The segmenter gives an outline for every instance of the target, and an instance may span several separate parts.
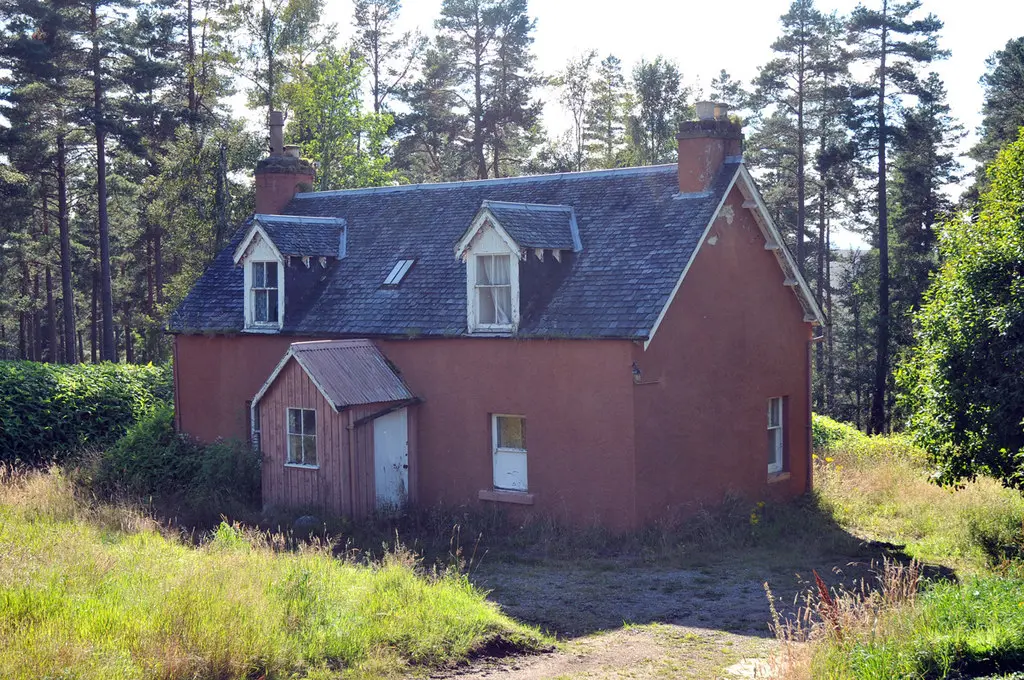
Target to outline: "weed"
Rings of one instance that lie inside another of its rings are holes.
[[[0,639],[0,677],[13,680],[71,675],[77,678],[237,678],[336,677],[340,674],[400,673],[404,667],[445,665],[488,650],[524,651],[549,645],[546,637],[503,616],[462,574],[454,570],[440,572],[423,568],[411,552],[398,546],[377,562],[335,559],[331,543],[312,541],[291,552],[285,537],[224,522],[192,548],[127,506],[111,506],[77,495],[73,482],[59,472],[12,473],[0,472]]]

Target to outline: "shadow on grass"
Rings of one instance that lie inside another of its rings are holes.
[[[655,525],[622,535],[598,527],[572,528],[546,518],[518,521],[501,512],[439,507],[416,508],[397,515],[375,517],[362,521],[330,520],[316,524],[316,535],[334,542],[337,551],[376,560],[399,543],[421,555],[427,568],[460,568],[510,615],[564,638],[586,635],[634,624],[665,623],[768,637],[771,614],[763,584],[768,583],[783,616],[794,616],[802,596],[813,584],[812,569],[818,572],[830,586],[852,588],[873,583],[873,567],[884,559],[907,563],[911,560],[900,545],[863,541],[842,528],[814,494],[790,503],[766,505],[732,498],[714,510],[700,511],[678,522]],[[261,528],[278,531],[293,527],[296,514],[261,517]],[[922,565],[923,576],[930,579],[957,579],[954,571],[940,565]]]
[[[792,618],[813,584],[814,570],[832,587],[850,590],[872,585],[874,566],[885,559],[906,564],[912,561],[900,545],[862,540],[842,528],[816,493],[792,502],[766,505],[733,497],[713,510],[700,510],[678,521],[656,524],[622,535],[597,527],[570,527],[546,517],[523,521],[496,509],[436,506],[413,508],[356,521],[323,516],[313,508],[278,514],[261,513],[231,499],[190,497],[147,499],[147,508],[155,519],[198,541],[225,518],[288,537],[279,544],[293,548],[312,538],[331,543],[337,554],[373,563],[400,546],[419,555],[425,571],[452,569],[463,571],[510,615],[566,639],[619,628],[627,624],[667,623],[768,638],[771,613],[764,586],[767,582],[781,615]],[[957,579],[948,567],[925,564],[920,566],[925,579]]]

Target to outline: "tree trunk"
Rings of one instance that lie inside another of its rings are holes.
[[[187,0],[186,16],[187,38],[187,63],[186,67],[187,87],[187,97],[189,116],[188,122],[191,129],[195,130],[198,118],[198,109],[195,82],[196,75],[195,60],[195,45],[193,33],[193,0]]]
[[[60,244],[62,298],[63,334],[65,346],[74,346],[75,325],[75,315],[74,294],[72,280],[72,259],[70,234],[66,161],[67,153],[65,136],[61,133],[57,135],[56,143],[57,149],[56,162],[58,202],[58,221]],[[74,363],[74,356],[64,358],[69,363]]]
[[[486,179],[488,175],[487,161],[484,152],[483,119],[483,46],[481,42],[481,27],[482,19],[478,9],[476,17],[476,31],[474,37],[474,100],[473,119],[474,127],[472,141],[474,158],[477,165],[477,179]]]
[[[886,392],[888,375],[889,325],[889,280],[886,147],[887,140],[885,108],[887,33],[887,0],[883,0],[883,18],[877,111],[878,139],[878,187],[877,192],[878,214],[878,248],[879,254],[878,311],[875,372],[871,409],[870,428],[872,433],[879,434],[885,430]]]
[[[45,177],[40,177],[40,187],[42,203],[42,210],[41,214],[44,240],[46,251],[44,258],[45,263],[46,320],[47,343],[49,351],[48,360],[55,363],[59,361],[58,350],[58,338],[56,312],[54,298],[54,287],[51,266],[49,262],[50,253],[49,198]]]
[[[826,239],[826,190],[823,180],[818,190],[818,241],[817,264],[817,276],[815,296],[819,308],[823,308],[823,288],[831,285],[825,277],[825,259],[828,245]],[[818,389],[815,398],[815,407],[818,412],[823,411],[827,397],[829,387],[825,378],[825,350],[824,343],[819,341],[815,349],[815,372],[818,377]]]
[[[797,93],[797,156],[796,160],[797,188],[796,260],[799,272],[803,274],[805,257],[804,248],[805,224],[806,217],[805,208],[806,193],[805,154],[805,143],[804,96],[805,82],[804,47],[801,43],[799,51],[799,57]]]
[[[107,205],[105,142],[106,132],[103,105],[103,90],[99,36],[99,20],[97,10],[98,1],[94,0],[91,5],[92,53],[94,122],[97,158],[97,208],[100,256],[102,331],[101,360],[117,361],[114,333],[112,290],[111,278],[109,225]],[[73,332],[71,336],[71,346],[75,346]]]

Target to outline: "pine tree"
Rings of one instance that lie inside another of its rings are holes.
[[[414,65],[425,47],[425,38],[411,32],[397,34],[396,25],[401,9],[401,0],[354,0],[354,22],[356,29],[355,43],[367,66],[374,113],[378,114],[388,110],[386,101],[400,91],[413,70]]]
[[[584,117],[584,137],[590,164],[596,167],[611,168],[619,165],[620,156],[625,146],[625,119],[629,106],[629,95],[620,60],[613,55],[608,55],[598,65],[592,88],[591,98]]]
[[[1017,139],[1018,130],[1024,126],[1024,36],[1007,41],[1004,48],[991,55],[986,62],[986,73],[979,79],[985,90],[985,98],[982,110],[984,116],[979,132],[980,139],[970,152],[971,158],[978,162],[974,183],[965,196],[967,203],[977,203],[978,195],[988,189],[986,170],[1001,148]]]
[[[243,67],[241,73],[251,84],[249,101],[252,107],[265,107],[267,113],[280,107],[284,96],[282,89],[290,79],[290,74],[326,43],[320,25],[324,0],[234,0],[228,11],[227,15],[236,34],[236,52]]]
[[[947,189],[959,181],[960,166],[956,158],[956,145],[963,136],[961,128],[951,116],[944,86],[938,75],[932,72],[920,87],[917,106],[905,111],[899,135],[894,141],[893,178],[891,191],[893,246],[893,305],[895,312],[895,344],[899,347],[909,346],[912,340],[909,315],[919,309],[931,276],[937,265],[936,243],[938,226],[953,208]]]
[[[760,69],[756,81],[755,108],[773,107],[778,116],[773,127],[780,128],[785,121],[793,127],[792,133],[786,135],[788,148],[795,156],[791,165],[795,195],[795,221],[793,227],[795,246],[794,256],[802,273],[806,265],[806,195],[810,118],[809,103],[814,97],[813,89],[817,87],[811,63],[812,55],[823,28],[823,16],[814,6],[813,0],[795,0],[787,13],[781,17],[783,33],[773,44],[772,49],[777,56]]]
[[[919,89],[917,69],[936,59],[944,58],[948,53],[938,48],[937,35],[943,24],[932,14],[920,19],[912,18],[921,5],[919,0],[900,3],[881,0],[881,8],[877,10],[859,5],[850,17],[851,40],[854,44],[854,58],[872,71],[867,88],[866,104],[873,113],[871,126],[866,130],[869,142],[873,142],[873,157],[876,162],[876,199],[877,215],[876,244],[879,254],[878,285],[878,307],[874,387],[873,391],[870,430],[878,434],[887,428],[887,392],[890,375],[890,283],[889,260],[888,173],[887,152],[891,136],[889,99],[902,93],[916,94]]]

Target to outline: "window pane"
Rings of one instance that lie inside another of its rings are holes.
[[[484,285],[510,285],[510,256],[506,255],[482,255],[476,257],[477,263],[477,284]]]
[[[287,413],[288,419],[288,434],[301,434],[301,410],[297,409],[289,408]]]
[[[502,416],[497,418],[498,426],[498,448],[526,449],[524,426],[524,419],[516,417],[508,417]]]
[[[503,286],[491,289],[494,302],[496,324],[511,324],[511,286]]]
[[[477,288],[478,300],[478,323],[483,324],[496,324],[496,316],[494,298],[494,288]]]
[[[252,288],[261,288],[265,287],[265,270],[263,262],[254,262],[252,265]]]
[[[270,288],[278,288],[277,279],[277,262],[267,262],[263,264],[266,266],[265,283],[265,287]]]
[[[495,488],[516,491],[528,491],[527,456],[526,452],[496,452],[493,458],[493,483]]]
[[[303,436],[303,463],[309,465],[318,465],[316,439],[316,436]]]
[[[278,322],[278,295],[276,290],[272,290],[263,292],[267,295],[267,305],[268,309],[267,314],[267,321],[274,323]]]
[[[768,419],[769,427],[778,427],[781,425],[782,417],[781,410],[782,412],[782,398],[774,398],[769,399],[768,408]]]
[[[268,292],[265,290],[256,290],[252,292],[254,296],[253,301],[253,319],[257,322],[268,322]],[[276,303],[276,295],[275,300]]]
[[[288,437],[288,463],[302,463],[302,435],[290,434]]]
[[[780,428],[769,430],[769,457],[768,459],[769,469],[780,469],[782,462],[782,450],[783,434]]]
[[[316,435],[316,414],[315,410],[305,409],[302,411],[303,423],[303,434],[308,435]]]

